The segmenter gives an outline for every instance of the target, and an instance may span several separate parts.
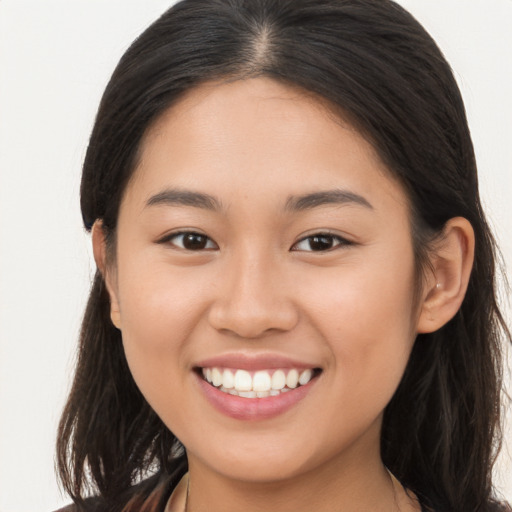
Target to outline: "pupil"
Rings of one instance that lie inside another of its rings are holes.
[[[331,249],[333,245],[333,238],[330,236],[314,236],[310,238],[310,248],[314,251],[321,251]]]
[[[198,234],[190,233],[185,236],[183,240],[183,244],[186,249],[192,250],[196,250],[205,249],[207,241],[205,236]]]

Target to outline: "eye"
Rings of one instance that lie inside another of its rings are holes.
[[[302,239],[292,246],[291,250],[294,251],[323,252],[334,249],[339,246],[348,245],[352,243],[339,236],[327,233],[317,233]]]
[[[189,251],[197,251],[218,249],[217,244],[207,236],[203,234],[195,232],[180,232],[171,234],[160,240],[160,243],[169,243],[181,249]]]

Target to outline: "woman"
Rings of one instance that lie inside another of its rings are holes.
[[[495,299],[494,243],[479,202],[474,154],[460,95],[448,65],[425,30],[405,10],[388,0],[186,0],[177,4],[142,34],[122,58],[103,96],[85,161],[81,188],[83,221],[91,232],[98,269],[84,320],[75,381],[59,429],[58,458],[61,481],[80,509],[196,511],[265,510],[479,511],[504,509],[493,498],[491,470],[499,437],[500,339],[508,334]],[[89,489],[98,497],[83,501]]]

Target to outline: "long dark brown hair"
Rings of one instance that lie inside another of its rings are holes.
[[[436,333],[418,335],[401,384],[385,411],[381,440],[382,460],[404,485],[435,511],[473,512],[494,510],[491,471],[500,442],[501,341],[510,338],[496,301],[496,246],[480,205],[474,152],[461,96],[450,68],[434,41],[410,14],[390,0],[183,0],[171,8],[134,42],[117,66],[102,98],[84,163],[80,205],[87,230],[100,218],[110,241],[114,240],[120,200],[137,163],[137,157],[144,135],[155,120],[190,89],[209,80],[235,80],[265,76],[315,94],[356,127],[369,140],[391,172],[404,184],[413,208],[413,236],[418,266],[424,266],[428,243],[450,218],[461,216],[471,221],[476,237],[475,261],[465,299],[457,315]],[[126,362],[120,332],[110,323],[109,298],[100,272],[96,273],[82,327],[75,378],[58,430],[57,464],[61,482],[76,504],[85,507],[84,497],[92,493],[107,511],[157,510],[187,468],[185,450],[152,410],[135,385]]]

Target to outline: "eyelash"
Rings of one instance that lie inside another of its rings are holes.
[[[311,249],[311,244],[313,240],[317,241],[314,243],[323,243],[326,239],[331,241],[334,245],[325,249],[320,250],[316,251],[315,250],[305,251],[303,252],[329,252],[343,246],[349,246],[354,244],[349,241],[338,235],[333,234],[328,232],[318,232],[304,237],[294,244],[291,249],[293,251],[300,251],[300,249],[296,249],[296,247],[305,242],[309,242],[309,246]]]
[[[164,244],[169,243],[172,245],[176,246],[183,250],[194,252],[202,251],[207,250],[213,250],[218,249],[217,244],[210,238],[206,235],[197,232],[191,231],[182,231],[180,232],[172,233],[168,235],[161,239],[158,243]],[[183,243],[181,246],[173,242],[180,237],[184,238],[185,236],[192,237],[201,238],[207,245],[209,244],[214,247],[201,247],[193,249],[191,248],[187,248]]]
[[[332,251],[339,247],[353,245],[353,243],[338,235],[327,232],[318,232],[304,237],[295,243],[290,250],[296,252],[302,251],[305,252],[321,252],[323,253]],[[210,238],[204,234],[192,231],[183,231],[175,233],[171,233],[157,242],[163,244],[169,243],[183,250],[193,252],[217,250],[219,246]],[[188,236],[191,243],[194,243],[193,238],[196,237],[196,243],[199,239],[205,245],[195,248],[187,248],[183,242],[184,238]],[[331,242],[331,247],[318,250],[312,249],[311,243],[327,243]],[[297,248],[300,244],[309,242],[310,251]],[[180,238],[181,236],[182,244],[178,246],[174,241]]]

